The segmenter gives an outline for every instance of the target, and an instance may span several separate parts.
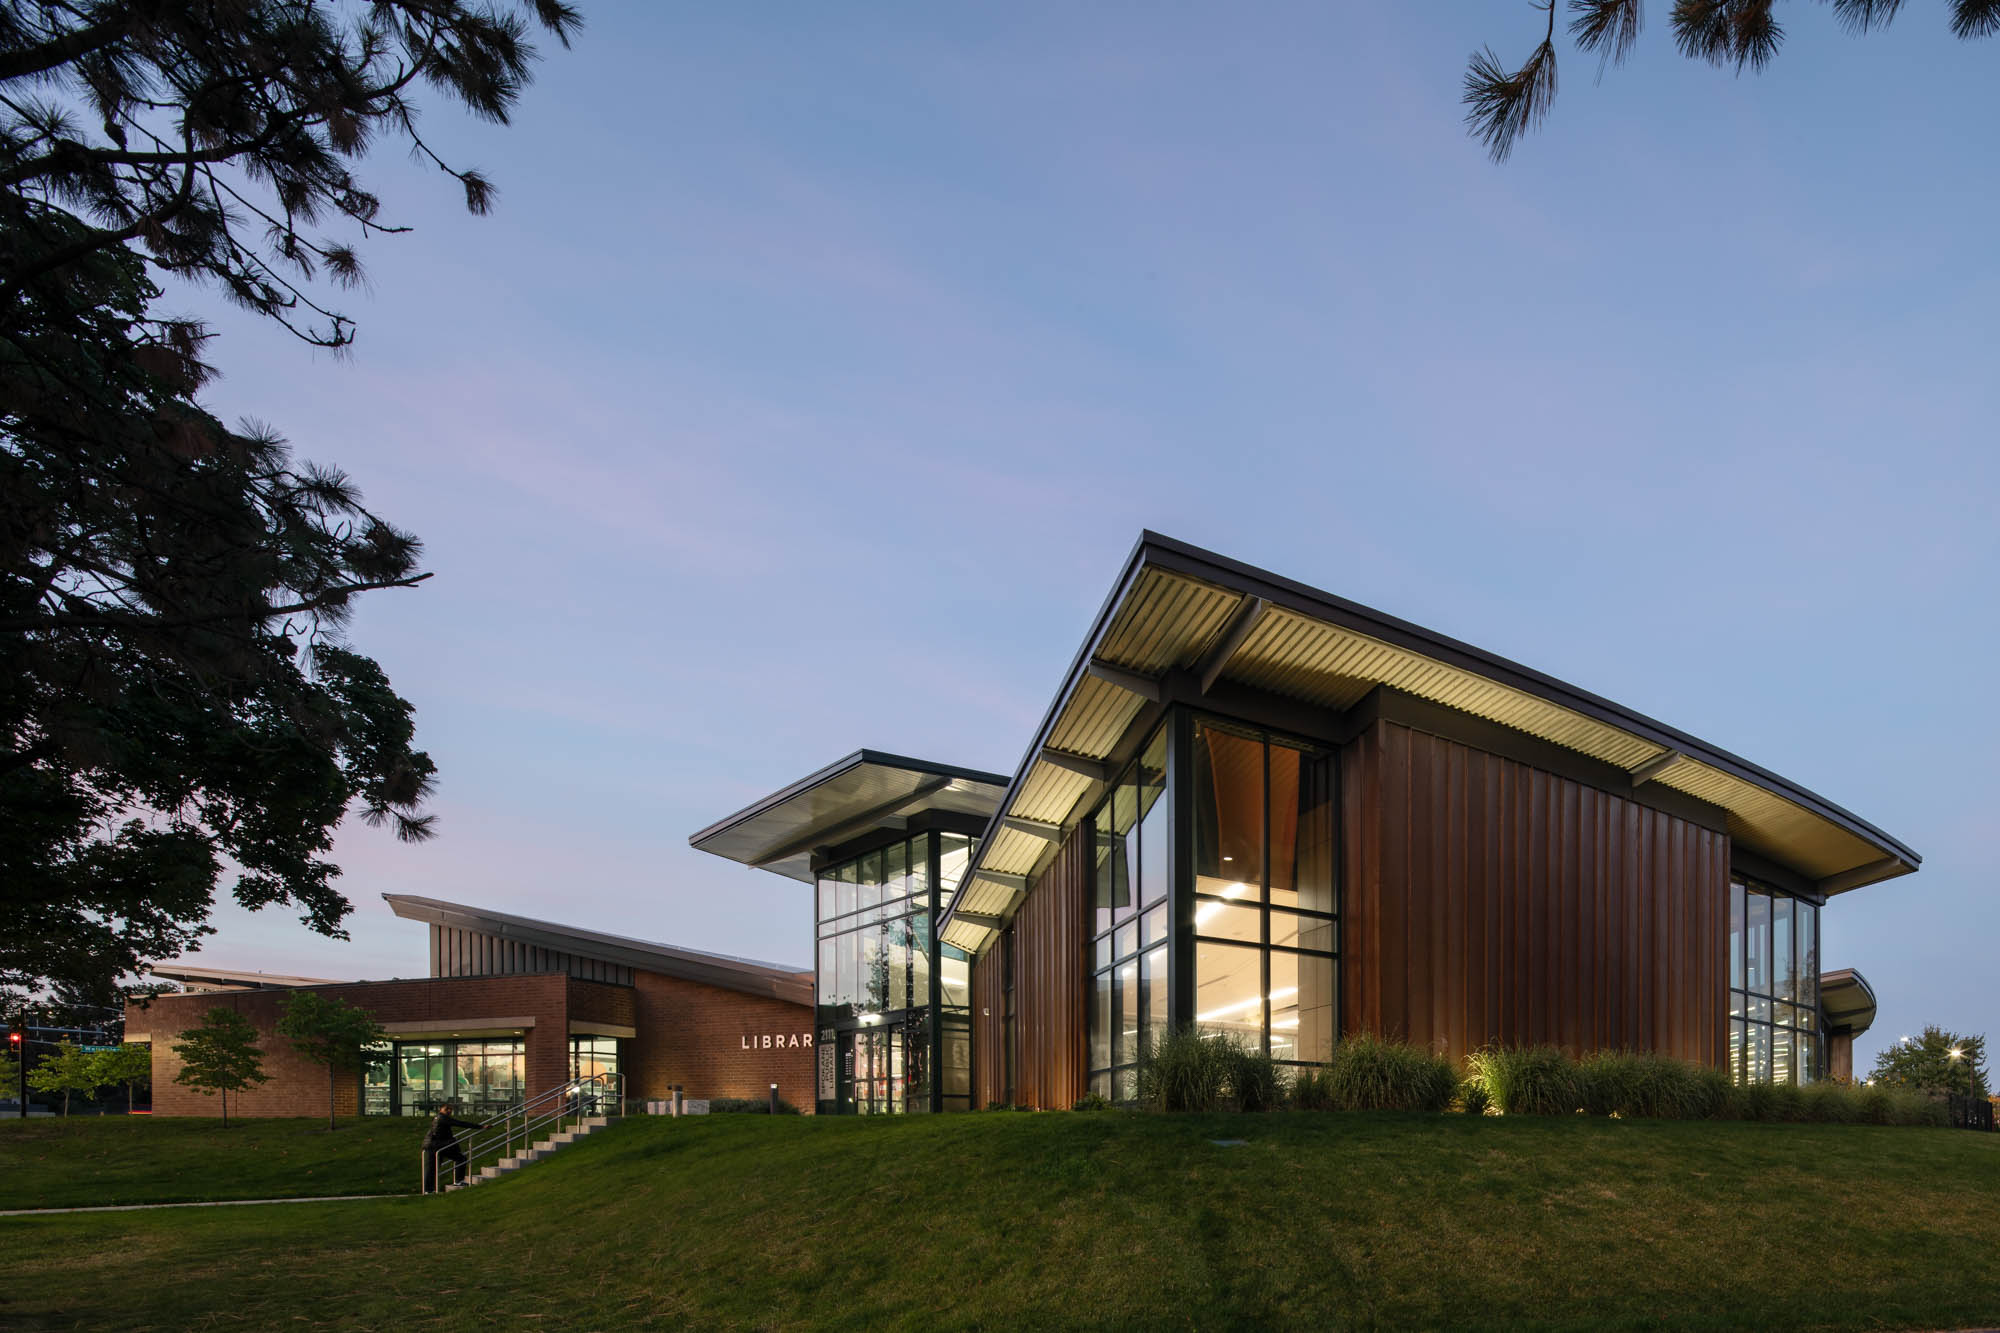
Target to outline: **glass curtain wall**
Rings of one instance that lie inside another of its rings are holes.
[[[972,1108],[971,1003],[971,956],[956,946],[939,941],[936,945],[939,1103],[943,1110],[968,1110]],[[934,904],[950,901],[969,867],[976,839],[954,834],[939,834],[938,841],[938,889]]]
[[[1128,1101],[1136,1097],[1137,1066],[1148,1047],[1169,1025],[1169,958],[1172,915],[1167,843],[1170,804],[1166,799],[1166,732],[1163,727],[1145,747],[1138,761],[1115,783],[1092,818],[1094,862],[1091,1007],[1089,1023],[1091,1090],[1111,1100]]]
[[[1821,1076],[1824,1068],[1823,1035],[1819,1006],[1818,907],[1755,884],[1738,881],[1731,884],[1730,983],[1730,1067],[1736,1083],[1807,1083]]]
[[[952,833],[922,833],[821,871],[818,877],[817,1024],[821,1052],[819,1099],[821,1113],[899,1113],[929,1111],[936,1105],[962,1110],[970,1105],[970,1022],[969,967],[964,952],[936,943],[932,930],[940,892],[949,893],[966,871],[973,839]]]
[[[1222,1032],[1287,1064],[1320,1063],[1330,1059],[1337,1032],[1338,944],[1334,754],[1246,728],[1200,718],[1194,723],[1192,751],[1195,960],[1193,1019],[1203,1029]]]

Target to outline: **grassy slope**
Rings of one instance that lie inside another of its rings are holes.
[[[0,1221],[0,1325],[11,1328],[273,1326],[444,1329],[526,1326],[1159,1327],[1961,1327],[2000,1317],[1990,1258],[2000,1244],[2000,1136],[1889,1128],[1353,1115],[1203,1117],[979,1114],[892,1122],[745,1117],[628,1122],[501,1184],[441,1199]],[[5,1276],[31,1254],[33,1281]],[[1215,1148],[1213,1137],[1247,1137],[1246,1147]]]
[[[416,1189],[422,1120],[345,1120],[330,1134],[323,1120],[234,1120],[225,1132],[217,1119],[178,1119],[120,1116],[0,1121],[0,1209],[410,1191]]]

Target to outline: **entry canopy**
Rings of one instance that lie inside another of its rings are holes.
[[[1841,969],[1820,974],[1821,1003],[1826,1015],[1828,1031],[1859,1036],[1868,1030],[1876,1016],[1877,1001],[1870,985],[1860,973],[1852,969]]]
[[[1007,785],[1006,776],[935,764],[863,748],[689,837],[694,848],[808,883],[813,881],[811,859],[814,849],[843,843],[877,830],[903,827],[909,816],[926,811],[942,811],[989,819]]]
[[[1512,729],[1620,769],[1631,787],[1658,782],[1720,809],[1733,844],[1800,877],[1825,896],[1914,871],[1919,855],[1883,831],[1799,785],[1693,736],[1530,668],[1353,602],[1157,534],[1145,532],[1093,625],[989,825],[975,861],[942,922],[942,938],[969,951],[981,950],[1022,899],[1024,885],[1054,854],[1049,828],[1065,828],[1087,814],[1113,777],[1108,761],[1141,711],[1172,701],[1200,707],[1212,692],[1232,684],[1337,713],[1350,710],[1382,686]]]

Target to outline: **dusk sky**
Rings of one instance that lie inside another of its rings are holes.
[[[269,421],[306,457],[346,468],[375,508],[426,540],[430,583],[365,598],[350,634],[417,706],[420,740],[440,766],[439,837],[415,848],[353,823],[339,841],[353,941],[316,938],[285,913],[223,909],[198,962],[346,979],[426,973],[425,927],[391,917],[381,892],[421,893],[687,946],[808,966],[812,913],[805,887],[691,851],[687,834],[862,745],[1010,774],[1140,529],[1154,528],[1461,638],[1631,706],[1781,773],[1879,825],[1925,856],[1921,874],[1836,898],[1824,914],[1825,964],[1860,968],[1883,1002],[1856,1060],[1925,1023],[1992,1029],[2000,802],[1992,687],[1999,569],[1993,44],[1952,41],[1942,4],[1911,4],[1887,35],[1847,37],[1824,5],[1788,6],[1789,41],[1768,73],[1741,78],[1677,56],[1659,3],[1633,61],[1594,84],[1596,60],[1569,53],[1552,119],[1501,167],[1464,134],[1457,95],[1467,53],[1489,41],[1514,64],[1539,32],[1527,4],[1436,0],[1422,5],[613,5],[590,3],[574,50],[551,48],[511,127],[484,126],[432,99],[426,137],[501,186],[493,217],[466,216],[451,181],[389,149],[365,173],[410,234],[366,243],[372,286],[344,300],[362,329],[351,358],[316,353],[197,292],[176,299],[219,324],[217,412]]]

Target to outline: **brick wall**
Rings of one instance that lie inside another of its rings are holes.
[[[570,1020],[635,1028],[639,1035],[622,1046],[629,1097],[665,1099],[677,1082],[689,1097],[765,1097],[773,1081],[787,1100],[808,1112],[815,1102],[811,1007],[640,971],[632,988],[548,974],[368,982],[310,988],[366,1010],[384,1024],[532,1017],[524,1038],[527,1092],[531,1097],[569,1077],[567,1037]],[[302,1058],[276,1030],[286,992],[273,990],[162,996],[128,1007],[128,1032],[146,1035],[153,1045],[153,1112],[163,1116],[219,1116],[220,1098],[173,1083],[181,1065],[171,1046],[214,1007],[241,1011],[259,1030],[267,1083],[230,1097],[230,1113],[248,1116],[323,1116],[327,1113],[328,1081],[325,1069]],[[358,1078],[344,1070],[334,1083],[335,1111],[340,1115],[358,1114]]]
[[[815,1068],[812,1048],[813,1012],[810,1006],[748,994],[649,972],[634,972],[638,1039],[627,1043],[625,1065],[629,1097],[667,1099],[674,1083],[682,1084],[687,1097],[767,1097],[770,1083],[777,1082],[781,1097],[807,1113],[815,1104]]]
[[[173,1082],[182,1065],[172,1048],[182,1033],[199,1025],[208,1011],[219,1007],[237,1010],[257,1026],[268,1082],[230,1096],[230,1113],[248,1116],[321,1116],[327,1113],[328,1083],[326,1069],[303,1058],[275,1029],[283,1011],[284,990],[158,996],[143,1007],[136,1002],[128,1006],[127,1032],[147,1035],[152,1044],[153,1111],[162,1116],[219,1116],[221,1098]],[[530,1017],[536,1020],[524,1036],[525,1074],[529,1096],[560,1084],[568,1078],[567,1022],[570,987],[594,987],[556,973],[491,977],[368,982],[310,988],[368,1011],[383,1024]],[[335,1113],[348,1116],[358,1112],[358,1077],[344,1070],[335,1080]]]

